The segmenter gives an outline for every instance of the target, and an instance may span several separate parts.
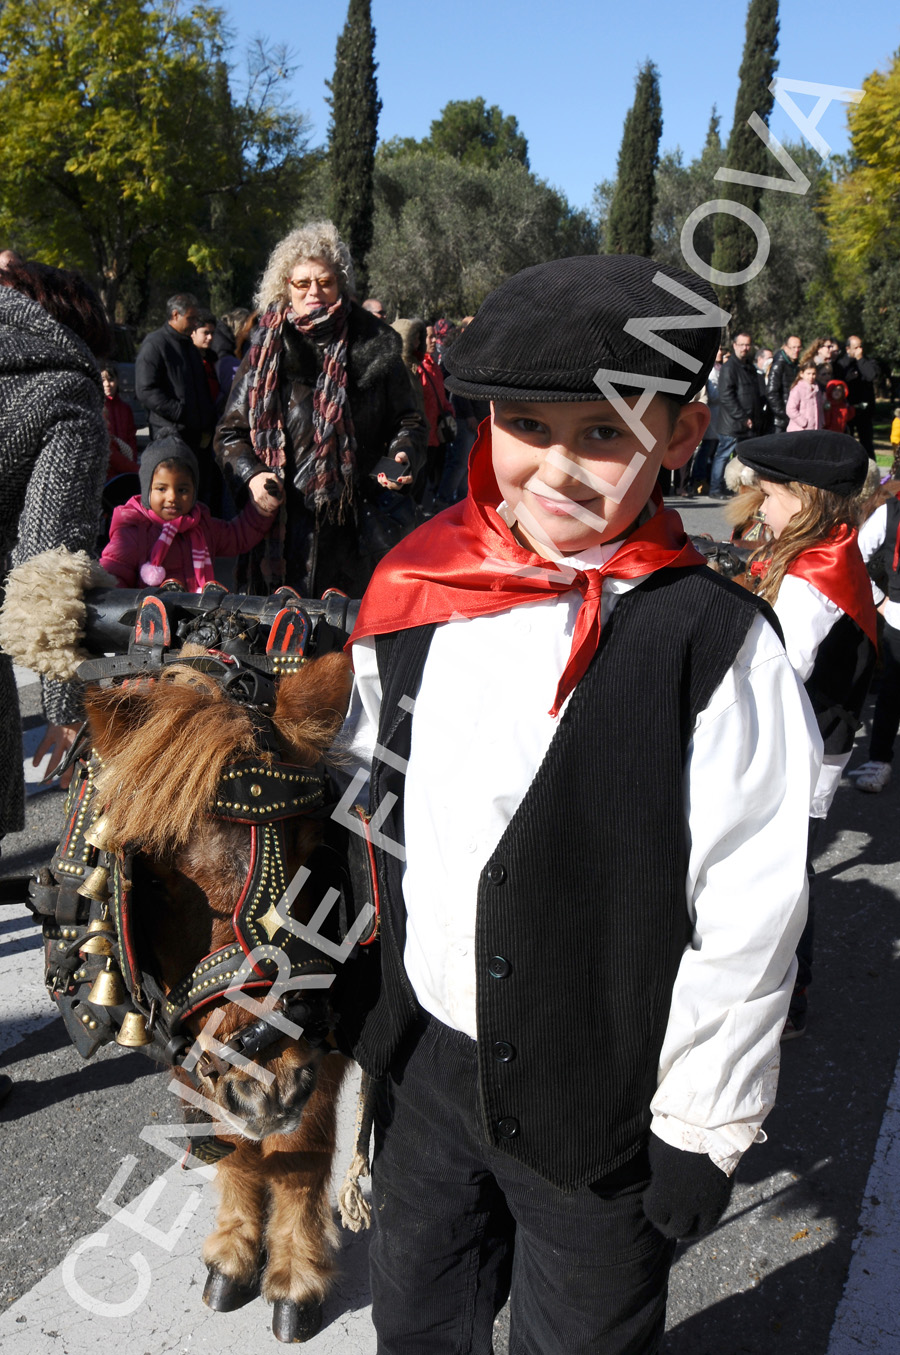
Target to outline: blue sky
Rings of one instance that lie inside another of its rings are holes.
[[[662,149],[681,147],[687,160],[701,149],[712,104],[717,103],[725,135],[731,124],[747,7],[741,0],[716,4],[569,0],[455,0],[441,5],[403,0],[372,0],[381,111],[378,135],[423,137],[448,100],[482,97],[516,116],[529,144],[531,169],[563,191],[574,206],[589,206],[595,183],[614,174],[624,118],[632,100],[637,69],[648,56],[659,67],[664,124]],[[855,88],[875,69],[885,68],[900,44],[900,16],[896,0],[868,0],[862,5],[827,5],[781,0],[780,77]],[[346,18],[346,0],[225,0],[223,7],[236,39],[233,58],[239,66],[241,52],[256,35],[288,44],[298,68],[292,83],[292,102],[311,119],[314,143],[324,143],[328,121],[324,82],[332,75],[337,36]],[[833,103],[818,128],[835,152],[847,149],[845,106]],[[775,137],[796,139],[796,129],[778,107],[769,123]],[[814,101],[797,96],[797,104],[804,110]]]

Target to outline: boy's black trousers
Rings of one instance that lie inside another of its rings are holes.
[[[646,1153],[589,1187],[567,1194],[480,1139],[475,1043],[433,1018],[424,1017],[379,1091],[373,1180],[375,1232],[371,1248],[371,1286],[379,1355],[491,1355],[493,1320],[509,1296],[511,1300],[510,1355],[655,1355],[664,1332],[668,1274],[675,1247],[645,1219],[640,1200],[650,1178]]]

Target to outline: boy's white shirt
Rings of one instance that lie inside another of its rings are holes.
[[[675,1147],[707,1153],[726,1173],[733,1171],[773,1104],[779,1064],[779,1041],[796,973],[794,951],[806,918],[806,825],[823,749],[808,701],[773,630],[760,616],[752,624],[742,648],[695,726],[685,773],[685,800],[690,848],[685,900],[695,933],[676,976],[652,1109],[652,1131]],[[406,969],[421,1006],[440,1020],[476,1039],[475,916],[478,878],[528,789],[558,725],[547,713],[568,656],[581,596],[573,591],[490,616],[444,623],[436,628],[416,698],[404,802],[406,855],[402,887],[407,911]],[[373,637],[353,645],[355,680],[346,729],[352,763],[369,767],[374,756],[381,697]],[[604,579],[600,623],[606,623],[619,597],[645,580]],[[577,568],[597,568],[614,554],[618,543],[595,548],[565,562]]]

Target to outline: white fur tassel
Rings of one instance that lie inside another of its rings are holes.
[[[370,1176],[368,1156],[374,1113],[375,1084],[364,1071],[361,1078],[357,1104],[355,1153],[338,1193],[338,1200],[343,1226],[354,1232],[369,1228],[371,1220],[371,1206],[359,1184],[360,1179]]]
[[[370,1227],[371,1217],[371,1206],[359,1184],[359,1179],[370,1175],[369,1164],[364,1154],[356,1151],[338,1193],[338,1202],[343,1226],[356,1233]]]
[[[0,647],[18,664],[45,677],[68,681],[75,677],[78,665],[90,656],[81,648],[87,617],[84,595],[89,588],[116,587],[118,582],[82,551],[73,553],[62,546],[35,556],[17,566],[7,577],[3,605],[0,609]]]

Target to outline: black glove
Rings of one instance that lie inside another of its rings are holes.
[[[643,1196],[643,1208],[646,1218],[667,1238],[696,1239],[711,1231],[718,1223],[728,1204],[734,1180],[714,1164],[707,1154],[682,1150],[672,1147],[651,1132],[649,1137],[650,1183]]]

